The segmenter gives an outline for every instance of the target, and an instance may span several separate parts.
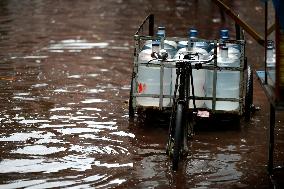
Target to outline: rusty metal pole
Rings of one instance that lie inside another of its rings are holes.
[[[273,106],[270,102],[270,119],[269,136],[269,144],[268,161],[268,170],[269,174],[271,174],[273,173],[274,163],[274,139],[275,123],[275,109],[274,104]]]
[[[150,14],[149,17],[149,36],[154,36],[154,14]]]
[[[241,38],[241,29],[239,25],[240,24],[235,23],[236,36],[236,40],[240,40]]]
[[[264,58],[265,68],[265,78],[264,83],[267,84],[267,71],[268,73],[267,64],[267,43],[268,29],[267,31],[268,23],[268,4],[266,0],[265,2],[265,42],[264,40],[265,51],[264,56],[265,54]]]

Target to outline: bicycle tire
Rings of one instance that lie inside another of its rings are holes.
[[[251,116],[251,109],[253,102],[253,75],[252,71],[251,66],[248,66],[247,71],[247,81],[246,86],[245,103],[245,120],[248,121],[250,120]]]
[[[182,146],[183,138],[183,116],[184,106],[182,103],[178,103],[176,111],[175,129],[174,138],[173,156],[172,163],[173,164],[172,168],[174,171],[178,170],[178,166],[181,155]]]

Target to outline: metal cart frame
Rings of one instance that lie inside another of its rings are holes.
[[[154,36],[154,15],[150,13],[145,19],[140,26],[134,37],[135,44],[134,45],[134,64],[132,76],[131,81],[131,86],[129,104],[129,113],[130,117],[134,116],[135,112],[142,110],[142,111],[150,108],[152,109],[156,109],[167,112],[172,107],[163,107],[163,98],[173,98],[173,94],[171,95],[167,95],[163,94],[163,90],[164,82],[163,84],[164,70],[166,68],[174,68],[175,66],[162,61],[158,64],[152,64],[148,62],[138,63],[138,56],[142,48],[143,42],[147,40],[155,40],[159,38]],[[252,88],[250,85],[251,91],[248,91],[247,85],[248,81],[248,76],[245,76],[245,72],[248,68],[246,59],[245,54],[245,42],[244,37],[242,31],[236,23],[237,40],[229,40],[225,42],[239,44],[241,48],[240,65],[239,67],[217,67],[217,58],[215,58],[213,65],[205,66],[201,69],[214,70],[213,81],[212,85],[213,87],[213,93],[212,97],[196,97],[196,100],[212,100],[212,109],[205,109],[211,113],[209,114],[227,113],[236,115],[241,116],[246,112],[250,112],[250,108],[252,103]],[[239,96],[238,98],[216,98],[217,72],[220,70],[240,71]],[[154,94],[141,94],[137,93],[137,89],[138,85],[137,80],[138,66],[160,67],[160,94],[152,95]],[[159,107],[150,107],[138,106],[136,102],[136,97],[144,97],[159,98]],[[239,102],[239,109],[232,111],[216,110],[216,101],[224,101]],[[215,49],[214,54],[217,55],[217,47],[218,40],[192,40],[195,41],[203,41],[210,42],[215,44]],[[164,39],[175,41],[189,40],[187,38],[173,37],[167,37]],[[248,95],[250,95],[251,100],[247,106],[245,104]],[[148,35],[143,34],[144,30],[148,31]],[[144,28],[147,26],[148,24],[148,28]],[[253,75],[250,73],[251,77]],[[245,94],[249,92],[250,94]]]

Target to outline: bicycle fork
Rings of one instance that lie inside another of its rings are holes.
[[[176,130],[177,125],[176,124],[176,116],[177,108],[180,104],[182,108],[182,121],[181,119],[182,126],[181,131],[182,131],[181,135],[181,140],[179,143],[181,146],[182,151],[187,151],[187,128],[188,130],[187,123],[188,111],[187,111],[189,103],[189,80],[189,74],[187,66],[184,64],[177,64],[177,68],[176,72],[177,76],[175,86],[173,104],[170,121],[169,133],[169,137],[167,147],[167,152],[171,157],[172,155],[173,146],[176,145],[176,141],[174,141],[174,138]],[[179,94],[177,95],[177,90]]]
[[[191,137],[193,132],[193,123],[190,122],[191,118],[193,121],[194,117],[194,114],[197,114],[196,107],[194,89],[193,78],[192,69],[191,65],[179,64],[177,64],[177,76],[175,86],[173,104],[170,123],[169,132],[169,139],[167,145],[167,152],[171,157],[172,153],[172,148],[174,144],[174,137],[176,125],[175,124],[176,117],[175,112],[176,114],[178,104],[182,104],[183,109],[182,112],[182,127],[183,125],[182,134],[181,148],[184,152],[188,151],[187,142],[188,136]],[[192,91],[193,111],[193,115],[190,115],[189,110],[188,112],[190,97],[190,90]],[[179,92],[178,97],[177,96],[177,91]]]

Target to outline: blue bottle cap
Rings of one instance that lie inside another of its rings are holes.
[[[189,37],[192,38],[196,38],[198,35],[198,31],[195,29],[189,29],[188,34]]]
[[[228,29],[223,29],[221,30],[220,31],[220,38],[223,39],[229,39],[229,33]]]

